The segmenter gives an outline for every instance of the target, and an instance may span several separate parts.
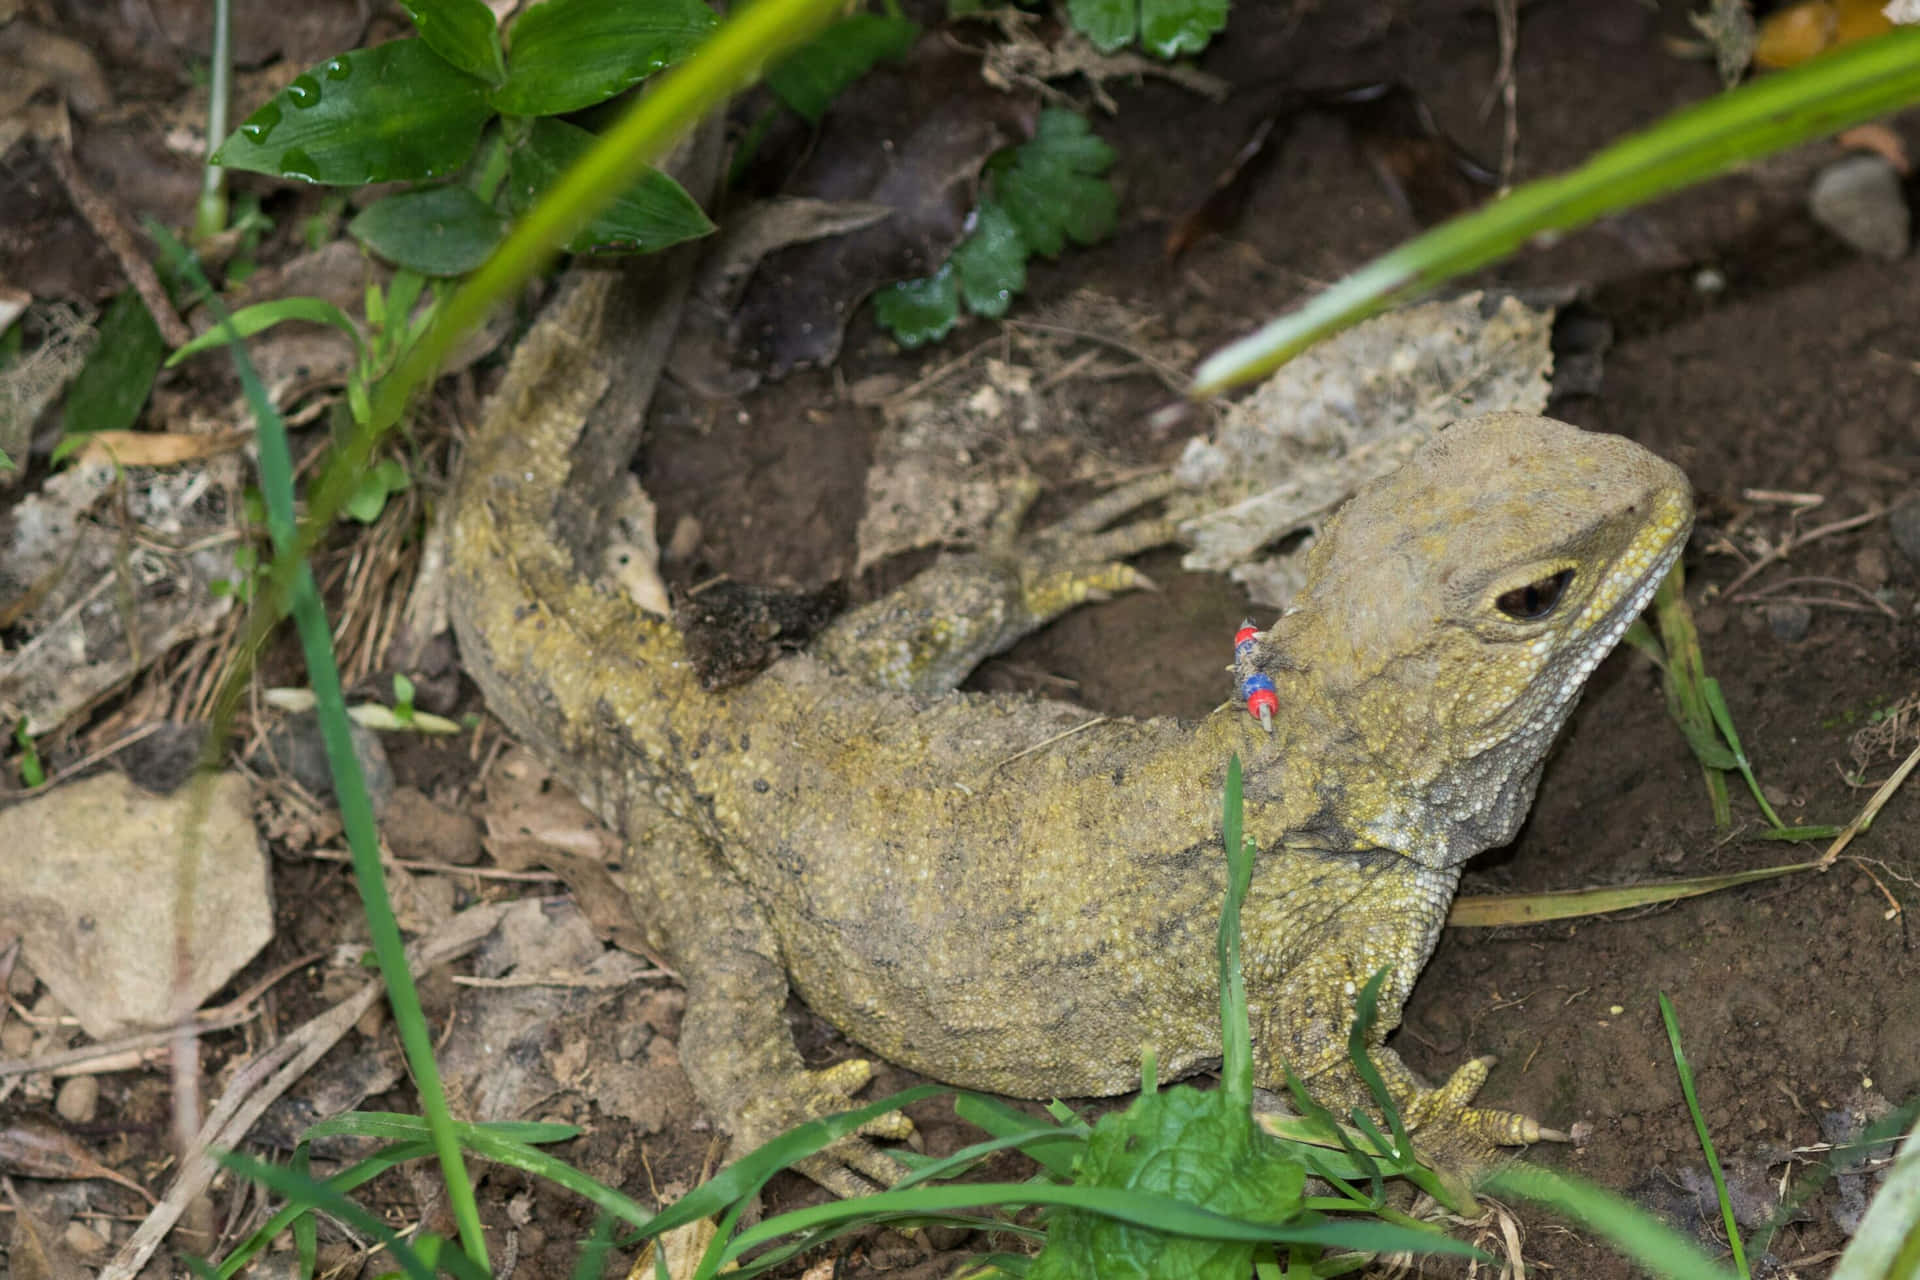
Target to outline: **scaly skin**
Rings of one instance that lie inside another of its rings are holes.
[[[603,348],[606,287],[575,282],[526,340],[471,446],[453,503],[454,613],[464,659],[497,715],[633,842],[625,873],[642,926],[689,983],[681,1056],[704,1103],[744,1150],[802,1119],[837,1107],[866,1077],[860,1064],[806,1072],[780,1013],[790,983],[812,1008],[879,1055],[946,1082],[1025,1097],[1103,1095],[1135,1088],[1144,1049],[1172,1077],[1219,1059],[1214,933],[1226,873],[1217,824],[1226,763],[1236,751],[1246,766],[1246,828],[1262,851],[1242,916],[1257,1085],[1280,1090],[1288,1064],[1337,1113],[1368,1102],[1345,1048],[1358,987],[1386,968],[1372,1048],[1402,1113],[1442,1145],[1533,1142],[1544,1132],[1524,1117],[1470,1106],[1486,1067],[1476,1060],[1431,1090],[1382,1043],[1431,951],[1466,859],[1513,837],[1532,799],[1543,756],[1586,680],[1673,562],[1691,524],[1689,489],[1680,471],[1630,442],[1519,414],[1461,422],[1339,512],[1311,553],[1309,587],[1256,650],[1281,699],[1271,735],[1236,707],[1200,721],[1101,719],[1065,702],[952,692],[972,662],[1085,598],[1139,583],[1115,558],[1166,533],[1152,524],[1096,535],[1125,499],[1022,545],[1009,524],[982,555],[950,558],[739,688],[713,695],[699,688],[672,625],[595,586],[574,567],[591,563],[556,532],[571,458],[617,358]],[[806,1169],[843,1194],[895,1176],[888,1157],[856,1140]],[[1538,585],[1572,571],[1556,606],[1531,622],[1503,613]]]

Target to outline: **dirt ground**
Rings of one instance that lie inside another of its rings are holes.
[[[1747,584],[1777,594],[1752,603],[1719,595],[1765,539],[1902,502],[1920,483],[1920,267],[1861,258],[1814,224],[1804,208],[1809,177],[1838,151],[1824,144],[1525,251],[1480,282],[1579,286],[1613,332],[1598,393],[1559,398],[1552,412],[1581,426],[1625,434],[1681,464],[1697,486],[1702,516],[1685,563],[1707,655],[1766,790],[1788,822],[1845,822],[1895,763],[1884,753],[1858,764],[1850,741],[1872,714],[1920,692],[1920,562],[1896,546],[1886,518],[1810,543]],[[1711,1242],[1719,1222],[1655,1000],[1664,991],[1677,1008],[1707,1119],[1737,1190],[1763,1200],[1813,1167],[1841,1112],[1902,1103],[1920,1091],[1920,969],[1909,924],[1920,867],[1920,799],[1904,793],[1834,869],[1613,917],[1525,928],[1449,929],[1415,990],[1396,1044],[1415,1069],[1441,1076],[1473,1053],[1501,1056],[1483,1100],[1593,1132],[1582,1148],[1541,1148],[1536,1158],[1632,1196]],[[1086,289],[1115,298],[1205,352],[1406,237],[1413,229],[1338,118],[1305,118],[1255,185],[1239,222],[1170,263],[1160,248],[1169,222],[1206,190],[1266,109],[1270,87],[1399,79],[1418,91],[1446,132],[1483,157],[1501,154],[1502,110],[1483,111],[1500,59],[1492,12],[1467,4],[1243,5],[1200,64],[1238,89],[1223,105],[1160,82],[1113,86],[1120,112],[1096,125],[1117,150],[1122,226],[1111,242],[1037,267],[1013,318]],[[703,536],[683,579],[721,571],[743,582],[815,588],[848,577],[877,416],[845,391],[878,375],[910,382],[994,334],[978,321],[923,353],[899,353],[861,317],[835,369],[800,373],[727,405],[668,400],[638,467],[666,531],[693,515]],[[1754,839],[1758,815],[1736,785],[1732,834],[1714,830],[1704,787],[1646,660],[1623,651],[1601,666],[1550,765],[1520,839],[1472,863],[1463,894],[1558,889],[1725,871],[1811,857],[1809,850]],[[1181,572],[1171,553],[1142,560],[1163,591],[1079,610],[981,670],[977,687],[1031,689],[1116,714],[1202,715],[1221,700],[1233,626],[1254,610],[1230,582]],[[1685,14],[1623,2],[1524,5],[1515,62],[1518,181],[1568,168],[1617,136],[1716,91],[1711,64],[1672,56]],[[592,1132],[563,1152],[642,1196],[692,1184],[710,1153],[711,1135],[684,1087],[641,1129],[579,1110]],[[1079,419],[1114,466],[1165,462],[1195,426],[1159,426],[1172,393],[1144,373],[1081,386]],[[280,858],[274,865],[282,935],[248,974],[358,935],[352,886],[338,865]],[[570,1201],[502,1169],[482,1184],[485,1215],[505,1223],[530,1193],[538,1210],[521,1232],[518,1275],[566,1275],[587,1217]],[[107,1076],[96,1138],[114,1134],[130,1164],[165,1144],[162,1076]],[[979,1243],[865,1236],[847,1247],[836,1275],[944,1275]],[[593,1021],[586,1057],[634,1052],[642,1024],[668,1067],[677,1006],[670,990],[648,987]],[[1829,1183],[1774,1242],[1773,1255],[1801,1277],[1828,1273],[1849,1194]],[[1526,1257],[1553,1275],[1607,1280],[1635,1273],[1583,1236],[1523,1209]],[[475,774],[465,744],[394,744],[397,781],[446,795]],[[810,1062],[854,1050],[795,1005]],[[939,1103],[915,1111],[935,1151],[967,1140]],[[1744,496],[1754,489],[1820,494],[1809,515]],[[1804,635],[1771,601],[1815,596]],[[900,578],[897,563],[850,583],[856,599]],[[775,1209],[820,1194],[796,1178],[775,1186]],[[412,1109],[404,1087],[366,1105]],[[1920,143],[1920,118],[1892,122],[1909,144]],[[429,1001],[444,1017],[451,989],[429,983]],[[887,1069],[877,1089],[913,1082]]]

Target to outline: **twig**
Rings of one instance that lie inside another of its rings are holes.
[[[94,1062],[107,1057],[165,1045],[174,1032],[170,1029],[131,1034],[30,1059],[0,1060],[0,1078],[39,1072],[58,1072],[67,1067]],[[194,1029],[202,1034],[239,1025],[254,1016],[254,1005],[268,990],[291,974],[323,957],[325,952],[311,952],[277,967],[231,1002],[195,1014]]]
[[[1056,733],[996,763],[988,772],[990,774],[1025,757],[1067,738],[1109,721],[1113,717],[1101,715],[1089,719],[1068,729]]]
[[[1920,762],[1920,746],[1917,746],[1866,803],[1862,810],[1840,833],[1818,861],[1819,870],[1826,870],[1859,832],[1866,829],[1880,810]]]
[[[1794,551],[1816,540],[1865,525],[1885,515],[1890,508],[1876,507],[1865,513],[1819,526],[1797,535],[1790,535],[1777,545],[1770,547],[1757,559],[1750,564],[1730,583],[1720,589],[1720,596],[1731,596],[1763,569]]]
[[[78,170],[69,145],[57,143],[48,148],[54,168],[76,210],[115,257],[121,269],[146,306],[164,339],[171,346],[182,346],[193,336],[174,308],[150,263],[139,251],[134,238],[115,206],[88,183]]]
[[[237,1147],[258,1117],[293,1085],[385,994],[384,984],[374,980],[270,1048],[236,1074],[181,1161],[178,1174],[168,1192],[102,1272],[98,1280],[134,1280],[185,1211],[210,1186],[219,1167],[211,1151]],[[450,919],[409,948],[409,968],[418,974],[475,946],[496,926],[509,904],[490,904],[473,908]]]

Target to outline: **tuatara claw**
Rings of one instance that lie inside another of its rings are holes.
[[[772,1083],[741,1109],[730,1126],[737,1153],[752,1150],[804,1122],[847,1109],[853,1096],[872,1079],[872,1064],[864,1059],[849,1059],[820,1069],[803,1071]],[[904,1114],[896,1111],[875,1118],[853,1133],[794,1163],[792,1167],[842,1198],[866,1195],[892,1186],[908,1173],[905,1165],[866,1139],[906,1140],[915,1134],[912,1123]]]

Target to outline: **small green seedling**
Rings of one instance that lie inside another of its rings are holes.
[[[29,788],[37,788],[46,784],[46,770],[34,739],[30,733],[28,719],[24,715],[17,720],[12,737],[20,751],[17,767],[23,785]]]
[[[988,159],[982,196],[973,214],[972,231],[934,275],[887,286],[874,295],[875,318],[906,348],[942,339],[957,323],[962,302],[974,315],[1003,317],[1016,294],[1025,289],[1027,260],[1035,253],[1055,258],[1069,240],[1084,247],[1110,236],[1117,222],[1117,195],[1103,176],[1113,161],[1113,150],[1093,133],[1083,118],[1066,109],[1050,108],[1041,113],[1034,138]]]

